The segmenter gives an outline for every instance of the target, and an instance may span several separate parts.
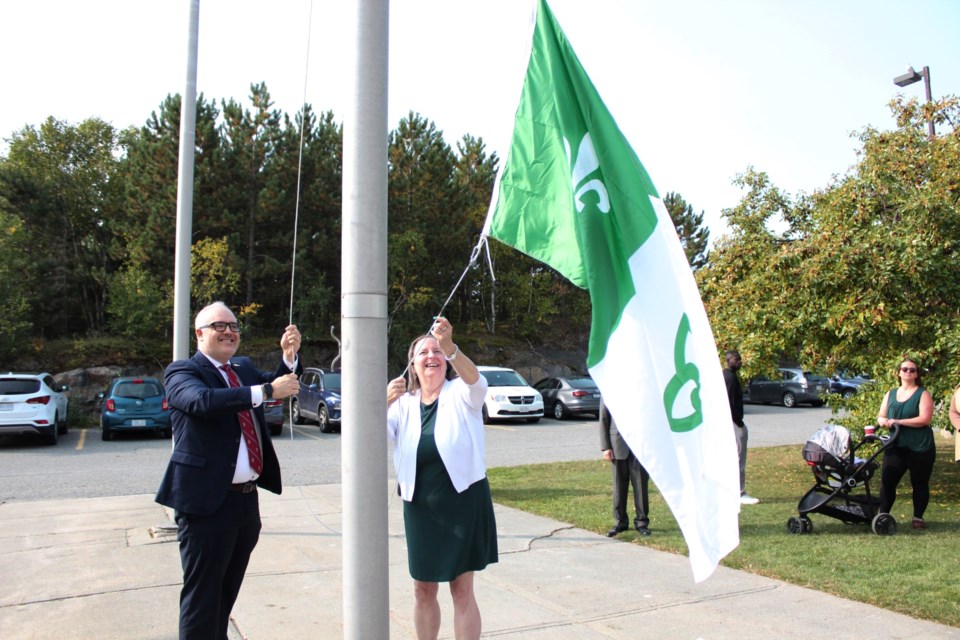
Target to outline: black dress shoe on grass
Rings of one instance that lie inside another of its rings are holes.
[[[649,528],[642,526],[637,526],[636,529],[639,535],[645,537],[651,536],[653,534]]]
[[[614,537],[628,529],[624,527],[614,527],[609,530],[606,534],[607,537]]]

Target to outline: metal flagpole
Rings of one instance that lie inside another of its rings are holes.
[[[188,358],[191,332],[190,311],[190,285],[192,218],[196,118],[196,91],[199,13],[199,0],[190,0],[190,8],[186,84],[181,101],[180,118],[179,161],[176,224],[173,337],[173,360]]]
[[[366,640],[389,637],[389,582],[387,536],[386,408],[387,312],[386,280],[387,200],[387,104],[389,0],[356,0],[350,95],[343,126],[342,297],[342,377],[343,639]]]

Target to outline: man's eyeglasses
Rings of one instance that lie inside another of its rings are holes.
[[[232,332],[236,333],[240,333],[240,325],[236,322],[227,322],[217,321],[219,322],[214,322],[198,327],[200,329],[213,328],[217,333],[222,333],[229,327]]]
[[[902,367],[901,366],[900,371],[906,373],[915,373],[917,372],[917,368],[913,367]]]

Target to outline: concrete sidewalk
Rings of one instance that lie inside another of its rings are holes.
[[[563,640],[622,639],[644,637],[741,640],[783,638],[960,638],[960,629],[935,624],[743,572],[722,568],[700,586],[693,583],[687,558],[617,541],[561,523],[496,505],[501,561],[476,575],[476,591],[483,617],[484,637]],[[48,639],[175,640],[181,572],[174,535],[153,536],[150,529],[169,521],[169,512],[147,495],[0,504],[0,638],[7,640]],[[340,485],[287,487],[282,496],[260,492],[264,529],[233,615],[232,638],[253,640],[332,639],[342,637]],[[412,584],[407,571],[400,499],[391,499],[389,511],[390,639],[415,639],[412,618]],[[440,589],[443,620],[440,638],[452,638],[452,612],[446,588]]]

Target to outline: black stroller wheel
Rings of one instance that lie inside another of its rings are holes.
[[[800,518],[794,517],[790,517],[787,522],[787,531],[792,534],[804,534],[804,527],[803,523]]]
[[[807,534],[812,533],[813,529],[813,523],[808,516],[801,516],[800,520],[802,524],[802,533]]]
[[[878,513],[873,519],[871,527],[874,533],[878,535],[892,535],[896,533],[897,525],[895,518],[888,513]]]

